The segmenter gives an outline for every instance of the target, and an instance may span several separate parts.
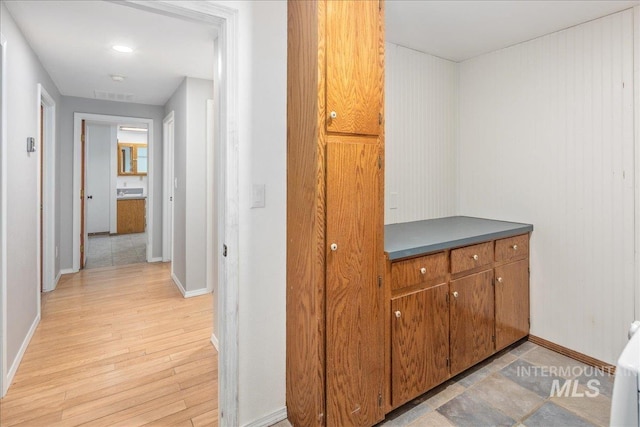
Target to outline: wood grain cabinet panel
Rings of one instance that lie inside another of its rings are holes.
[[[385,353],[385,290],[383,189],[384,175],[384,123],[380,120],[383,107],[384,77],[384,30],[383,1],[288,0],[287,113],[287,289],[286,402],[288,419],[294,426],[371,426],[384,419]]]
[[[326,90],[327,132],[363,135],[379,135],[381,128],[382,98],[384,85],[382,63],[384,49],[381,45],[381,26],[377,24],[380,18],[382,2],[370,1],[327,1],[326,6],[327,19],[326,44]]]
[[[402,404],[446,380],[449,375],[448,361],[449,353],[449,310],[447,298],[448,286],[445,282],[440,285],[392,300],[392,311],[391,315],[392,331],[392,403],[394,407]]]
[[[445,252],[442,252],[434,254],[392,263],[392,276],[391,287],[393,291],[423,283],[426,284],[435,282],[436,285],[438,281],[441,283],[448,273],[448,258]]]
[[[146,207],[145,209],[146,199],[136,199],[132,200],[117,200],[117,233],[119,234],[140,233],[145,232],[146,220]]]
[[[489,356],[494,352],[493,336],[494,332],[494,295],[492,282],[493,276],[493,270],[487,270],[482,272],[461,278],[450,282],[450,339],[451,361],[451,374],[455,375]]]
[[[528,335],[529,331],[529,271],[528,258],[516,262],[495,267],[495,319],[496,341],[496,351],[501,349]]]
[[[338,426],[355,425],[359,426],[372,425],[384,415],[379,399],[383,391],[384,356],[383,289],[377,284],[381,266],[382,238],[378,231],[378,223],[370,218],[381,218],[380,206],[381,190],[381,170],[378,166],[379,147],[363,138],[338,137],[329,139],[327,149],[327,244],[326,309],[326,358],[327,424]]]
[[[494,257],[493,252],[493,242],[483,243],[451,250],[451,273],[454,274],[491,265],[493,262]]]
[[[496,262],[500,262],[525,258],[529,256],[529,236],[527,234],[496,240],[495,247],[495,258]]]

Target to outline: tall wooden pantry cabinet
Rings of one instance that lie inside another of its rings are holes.
[[[288,17],[287,256],[287,407],[289,419],[294,426],[370,426],[384,418],[384,267],[383,204],[384,158],[383,96],[384,80],[384,21],[382,1],[288,0]]]

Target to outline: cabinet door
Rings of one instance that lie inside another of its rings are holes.
[[[500,266],[495,268],[495,298],[496,346],[497,350],[501,349],[529,334],[529,287],[528,258],[520,261]]]
[[[451,301],[450,306],[450,333],[451,375],[456,374],[482,360],[492,354],[494,349],[493,337],[494,329],[494,298],[492,282],[493,276],[493,269],[461,278],[450,282]]]
[[[379,146],[376,138],[344,138],[329,138],[327,148],[326,217],[326,378],[327,426],[372,425],[383,418],[382,393],[384,378],[384,351],[383,290],[379,282],[383,266],[383,246],[381,196],[381,181],[382,173],[379,163]]]
[[[381,40],[381,1],[326,1],[326,93],[327,131],[331,132],[364,135],[378,135],[380,131],[380,115],[382,110],[383,72],[383,53],[384,47]],[[333,119],[331,112],[336,113]]]
[[[392,331],[392,369],[391,373],[392,389],[392,406],[397,406],[419,395],[447,379],[449,375],[447,360],[449,356],[449,312],[447,299],[448,287],[445,283],[431,288],[401,297],[392,300],[392,311],[391,315]]]

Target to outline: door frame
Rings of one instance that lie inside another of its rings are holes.
[[[80,202],[82,165],[87,160],[82,158],[81,142],[82,126],[82,120],[112,124],[122,123],[135,124],[142,124],[148,126],[148,146],[152,148],[148,150],[147,197],[147,240],[146,257],[148,262],[152,262],[152,252],[154,235],[153,228],[154,208],[153,210],[154,190],[153,180],[154,176],[153,160],[154,144],[153,119],[75,112],[74,117],[74,126],[73,175],[73,271],[78,272],[80,267],[81,201]]]
[[[168,262],[173,260],[173,220],[174,172],[174,152],[175,130],[175,114],[172,110],[163,120],[163,185],[164,189],[163,194],[163,235],[162,258],[163,262]],[[170,269],[173,276],[173,262]]]
[[[1,57],[0,70],[0,182],[0,313],[2,317],[0,320],[1,324],[0,337],[0,397],[4,397],[8,389],[7,372],[7,354],[6,350],[7,340],[7,273],[6,268],[7,264],[6,260],[7,250],[6,232],[7,222],[7,202],[6,198],[7,192],[7,111],[6,92],[7,84],[6,80],[7,60],[7,40],[0,32],[0,53]]]
[[[40,241],[41,233],[38,229],[38,247],[43,246],[43,259],[40,259],[40,251],[38,251],[38,265],[42,265],[42,271],[43,277],[38,277],[38,283],[42,282],[44,293],[55,289],[57,281],[55,270],[56,251],[55,246],[55,202],[57,190],[55,184],[56,169],[55,164],[55,154],[57,150],[57,142],[55,137],[56,129],[56,104],[54,100],[42,85],[38,83],[37,90],[38,108],[37,112],[38,122],[38,129],[42,129],[43,140],[40,140],[40,132],[38,132],[38,141],[37,145],[44,155],[38,157],[38,195],[37,199],[38,227],[42,224],[42,241]],[[40,105],[44,109],[43,113],[44,124],[40,112]],[[38,312],[40,315],[40,298],[38,298]],[[44,174],[41,187],[40,173]],[[43,209],[40,211],[40,199],[43,203]]]
[[[218,262],[218,290],[216,312],[219,349],[219,398],[220,427],[239,425],[238,410],[239,356],[238,341],[239,319],[239,179],[238,115],[238,51],[239,39],[238,10],[216,3],[189,0],[153,2],[142,0],[130,0],[119,4],[207,23],[218,29],[218,55],[220,80],[219,87],[219,130],[220,140],[216,145],[220,158],[217,176],[221,178],[216,182],[217,200],[223,200],[224,204],[218,208],[218,223],[220,232],[214,255]],[[222,244],[226,245],[228,249],[226,258],[222,256]]]

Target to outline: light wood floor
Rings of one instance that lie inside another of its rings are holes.
[[[43,297],[42,319],[5,398],[0,401],[0,426],[137,426],[144,425],[167,426],[218,426],[217,400],[218,360],[217,353],[210,342],[212,326],[212,295],[184,299],[170,279],[168,264],[137,264],[128,266],[93,269],[62,277],[56,290]]]

